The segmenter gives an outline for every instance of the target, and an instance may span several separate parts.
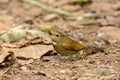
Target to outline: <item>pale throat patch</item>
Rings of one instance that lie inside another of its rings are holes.
[[[54,46],[55,45],[58,44],[56,42],[52,42]]]

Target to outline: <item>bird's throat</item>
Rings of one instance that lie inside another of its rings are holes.
[[[53,45],[57,45],[57,43],[56,42],[52,42]]]

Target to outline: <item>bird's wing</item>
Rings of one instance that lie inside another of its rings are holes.
[[[86,47],[81,44],[76,42],[77,43],[72,44],[74,45],[74,50],[78,51],[84,49]]]
[[[66,43],[63,43],[62,46],[67,49],[70,50],[71,50],[70,44]]]
[[[67,49],[72,50],[78,51],[86,47],[84,47],[84,46],[78,43],[73,40],[70,42],[68,41],[63,43],[62,46]]]

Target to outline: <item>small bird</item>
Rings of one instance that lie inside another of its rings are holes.
[[[58,53],[62,55],[70,56],[70,57],[74,54],[81,50],[87,48],[81,44],[66,36],[60,32],[52,30],[50,30],[49,33],[51,35],[53,43],[53,46],[57,53]]]
[[[54,48],[58,54],[65,55],[70,57],[71,60],[72,56],[73,55],[77,53],[77,52],[81,50],[85,49],[89,52],[86,54],[92,53],[96,53],[96,49],[92,48],[88,47],[90,48],[83,46],[85,45],[83,45],[68,37],[62,33],[54,30],[53,28],[49,27],[41,29],[43,32],[46,32],[50,34],[52,39],[53,44],[52,42],[52,44]]]

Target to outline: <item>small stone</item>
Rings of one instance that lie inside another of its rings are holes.
[[[65,74],[65,70],[60,70],[59,73],[64,74]]]

